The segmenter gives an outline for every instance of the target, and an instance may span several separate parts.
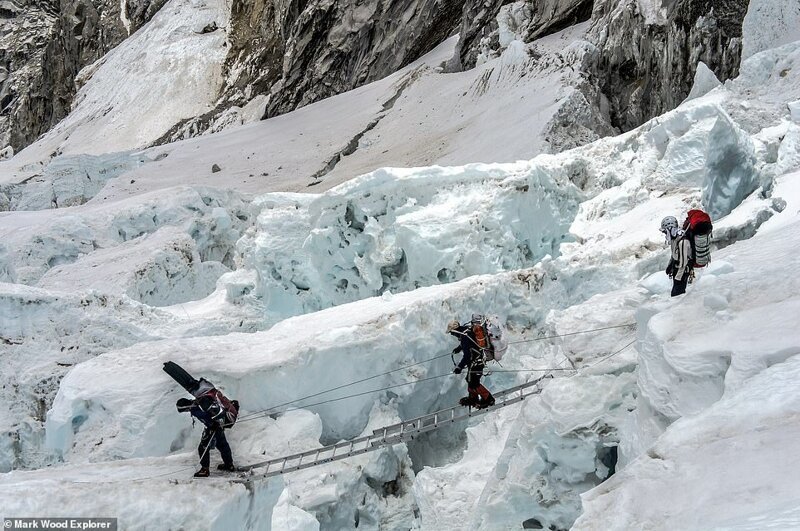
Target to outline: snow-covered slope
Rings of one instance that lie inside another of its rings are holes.
[[[162,69],[161,55],[155,52],[138,60],[156,62],[138,70],[150,73],[154,80],[142,75],[119,78],[112,61],[128,61],[126,50],[136,54],[136,42],[126,42],[111,54],[82,90],[86,95],[67,120],[11,160],[0,163],[0,194],[6,194],[11,209],[37,209],[88,201],[110,201],[168,187],[190,185],[230,187],[242,192],[305,191],[310,184],[320,191],[382,166],[403,167],[528,159],[541,152],[556,151],[597,138],[598,132],[611,133],[611,129],[594,132],[586,103],[573,88],[581,79],[575,72],[590,47],[582,38],[587,25],[581,24],[527,46],[515,40],[501,57],[469,71],[445,75],[440,66],[451,56],[456,38],[450,39],[418,61],[380,81],[269,120],[135,153],[114,154],[113,160],[124,172],[85,176],[80,167],[69,173],[63,169],[86,164],[86,153],[107,158],[107,153],[144,148],[160,135],[159,125],[174,114],[191,114],[180,98],[168,98],[159,87],[174,89],[173,71]],[[114,106],[115,112],[108,114],[103,98],[118,98],[119,89],[108,89],[107,84],[124,82],[126,98],[154,98],[170,108],[158,111],[146,101]],[[219,34],[197,35],[190,31],[191,22],[168,16],[169,21],[180,20],[190,42]],[[577,118],[568,129],[558,113],[574,114]],[[107,127],[135,127],[136,131],[108,134]],[[200,96],[187,95],[195,107],[204,101]],[[101,195],[91,183],[107,183]],[[178,48],[168,32],[165,45]],[[30,198],[35,189],[41,197]],[[222,171],[211,171],[216,164]]]
[[[79,74],[77,82],[81,88],[75,96],[72,109],[66,118],[34,144],[32,151],[62,154],[101,154],[144,147],[165,133],[180,119],[192,117],[209,110],[222,84],[222,63],[226,55],[224,31],[202,34],[203,27],[213,22],[225,26],[229,9],[222,0],[170,0],[143,28]]]
[[[723,274],[702,277],[693,291],[680,301],[644,306],[638,317],[643,336],[639,349],[639,401],[634,419],[625,438],[628,442],[627,456],[639,456],[612,480],[584,496],[585,512],[576,524],[577,529],[681,528],[736,529],[796,528],[800,522],[795,494],[800,486],[800,462],[794,450],[798,429],[798,398],[795,388],[800,360],[800,341],[793,331],[800,306],[797,272],[800,267],[796,251],[800,236],[796,210],[779,215],[791,219],[786,224],[719,252],[717,270]],[[797,186],[798,173],[791,176]]]

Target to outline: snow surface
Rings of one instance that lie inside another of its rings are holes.
[[[796,381],[800,373],[798,248],[800,236],[800,132],[792,104],[800,100],[800,41],[754,54],[742,63],[740,77],[717,87],[701,75],[693,98],[634,131],[568,151],[517,162],[470,164],[480,152],[461,152],[458,167],[382,168],[351,180],[347,172],[324,180],[314,194],[286,193],[305,187],[309,173],[279,174],[271,184],[248,187],[235,174],[210,173],[211,162],[251,172],[266,159],[245,159],[272,123],[300,129],[326,105],[381,107],[380,82],[279,118],[136,154],[101,155],[83,160],[109,179],[103,188],[72,177],[46,178],[12,189],[7,201],[47,209],[52,198],[72,198],[56,209],[0,213],[0,368],[5,376],[0,424],[0,516],[115,514],[124,528],[299,529],[535,529],[758,529],[799,527]],[[219,474],[205,481],[191,480],[200,432],[172,406],[184,394],[160,368],[167,359],[211,380],[243,404],[242,419],[229,433],[236,461],[243,464],[312,449],[453,404],[464,391],[463,377],[452,375],[446,322],[475,312],[497,315],[512,343],[502,366],[492,365],[486,385],[496,391],[550,373],[542,393],[524,402],[376,452],[245,486]],[[702,205],[714,214],[716,246],[710,266],[699,272],[685,296],[672,299],[663,269],[668,252],[658,228],[660,219]],[[509,75],[521,51],[511,38],[503,56],[470,73],[447,75],[428,70],[394,102],[411,120],[413,103],[455,90],[457,76],[508,74],[490,99],[509,113],[530,110],[515,99],[536,82]],[[381,376],[280,408],[271,417],[257,414],[268,408],[374,375]],[[487,129],[483,149],[503,157],[502,136]],[[332,124],[327,136],[344,143],[351,132]],[[460,136],[439,126],[438,133],[455,147]],[[356,168],[358,149],[337,166]],[[457,104],[478,113],[487,100],[476,97],[475,106]],[[47,194],[56,180],[66,186]],[[226,182],[229,190],[207,187]]]
[[[202,27],[212,22],[222,27],[227,26],[229,11],[225,1],[219,0],[170,0],[146,25],[96,62],[80,71],[76,82],[81,87],[76,96],[70,114],[35,144],[30,151],[57,150],[58,154],[102,154],[144,147],[164,134],[179,120],[196,116],[210,110],[222,82],[222,63],[227,54],[225,31],[201,34]]]
[[[800,3],[793,1],[771,0],[750,0],[747,13],[743,23],[742,59],[746,59],[760,52],[799,40],[800,40]]]
[[[585,513],[576,524],[577,529],[681,528],[734,529],[796,528],[800,523],[796,509],[800,462],[792,449],[797,435],[798,398],[794,388],[800,366],[800,341],[792,332],[798,311],[798,259],[795,251],[800,233],[796,216],[779,215],[792,220],[782,227],[762,234],[718,253],[730,266],[703,276],[686,298],[657,308],[644,307],[639,314],[647,331],[640,347],[639,386],[641,393],[632,432],[627,438],[636,445],[628,451],[639,456],[612,480],[584,496]]]
[[[451,57],[458,37],[453,37],[416,62],[382,80],[271,119],[172,144],[131,152],[151,144],[165,132],[156,126],[179,116],[197,115],[197,106],[208,102],[196,94],[190,106],[178,97],[169,99],[159,91],[175,89],[172,70],[165,71],[157,52],[139,58],[156,79],[132,75],[119,77],[116,70],[100,68],[91,79],[97,79],[97,93],[115,100],[107,105],[123,110],[100,117],[108,108],[87,97],[59,126],[10,160],[0,163],[0,186],[1,206],[3,195],[23,194],[19,182],[37,183],[43,194],[54,188],[57,196],[65,194],[61,189],[87,180],[81,171],[56,176],[47,168],[55,162],[66,168],[76,164],[77,153],[106,154],[129,168],[123,175],[103,176],[108,183],[98,195],[83,194],[83,201],[106,202],[179,185],[229,187],[248,194],[276,191],[321,191],[382,166],[408,167],[522,160],[550,150],[550,145],[573,145],[572,131],[562,131],[554,118],[559,110],[577,115],[583,109],[573,87],[581,79],[574,72],[590,46],[582,39],[587,24],[581,24],[535,42],[538,59],[532,59],[518,40],[498,58],[470,71],[450,74],[442,73],[441,64]],[[153,33],[153,40],[166,42],[181,61],[191,64],[194,56],[184,56],[169,27],[150,23],[114,50],[121,62],[139,51],[142,43],[135,41],[144,31]],[[115,83],[124,83],[131,98],[139,94],[173,108],[142,117],[143,109],[156,108],[148,103],[117,102],[120,91],[102,88]],[[186,45],[222,37],[222,30],[201,36],[190,32],[194,19],[184,20],[165,8],[158,15],[191,34]],[[11,200],[12,205],[30,209],[51,208],[53,193],[39,199]],[[211,16],[208,7],[192,7],[184,0],[173,0],[166,8],[187,10],[194,18]],[[107,134],[106,122],[111,119],[125,127],[137,127],[137,133]],[[83,113],[93,118],[65,137],[73,122],[84,124]],[[207,53],[208,68],[222,68],[213,64],[214,53]],[[211,172],[214,164],[222,171]]]

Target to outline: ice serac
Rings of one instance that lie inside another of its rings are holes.
[[[124,173],[140,166],[150,161],[140,154],[112,153],[95,156],[89,155],[80,155],[56,157],[44,168],[22,183],[13,182],[0,184],[0,195],[6,198],[0,205],[0,211],[17,210],[36,210],[74,206],[82,204],[93,198],[108,182]]]
[[[473,529],[510,529],[524,522],[538,521],[544,529],[568,529],[581,510],[579,493],[593,488],[613,473],[619,440],[618,427],[624,423],[627,411],[633,406],[636,392],[635,377],[629,372],[619,376],[609,375],[556,380],[544,390],[541,400],[526,403],[515,422],[503,452],[497,461],[478,503],[480,508],[473,513]]]
[[[493,273],[529,267],[546,255],[557,255],[582,194],[564,175],[543,165],[516,164],[512,165],[475,165],[459,168],[383,169],[347,182],[322,195],[273,194],[262,197],[256,233],[238,243],[245,265],[258,271],[258,290],[269,312],[279,316],[293,315],[382,294],[460,280],[471,275]]]

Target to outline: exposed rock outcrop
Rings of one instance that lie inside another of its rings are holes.
[[[507,0],[469,0],[465,6],[460,39],[456,55],[448,66],[453,70],[472,68],[477,62],[496,55],[506,46],[509,38],[530,42],[581,21],[592,20],[587,39],[597,47],[589,56],[586,66],[587,79],[595,87],[585,91],[587,98],[594,94],[596,106],[607,109],[611,126],[623,131],[637,127],[649,119],[675,107],[689,95],[699,61],[705,63],[721,82],[737,76],[742,46],[742,26],[749,0],[521,0],[512,3]]]
[[[219,124],[230,118],[229,109],[245,107],[256,95],[264,94],[270,96],[263,109],[263,117],[271,117],[349,90],[386,76],[414,61],[435,47],[458,29],[464,0],[416,0],[412,2],[395,2],[391,0],[315,0],[308,2],[273,3],[262,0],[234,0],[231,9],[231,22],[229,30],[230,50],[225,66],[225,84],[216,107],[210,112],[177,125],[155,143],[175,140],[218,128]]]
[[[742,22],[747,9],[747,0],[429,0],[398,2],[390,0],[315,0],[278,3],[262,0],[232,0],[229,23],[202,25],[196,32],[221,32],[227,40],[221,87],[201,114],[190,113],[152,143],[159,144],[219,130],[229,125],[274,116],[377,80],[416,60],[457,30],[462,34],[449,70],[465,70],[496,56],[514,40],[530,43],[580,22],[590,21],[580,92],[570,104],[583,118],[581,124],[571,124],[567,111],[553,128],[574,132],[575,141],[552,143],[555,152],[614,131],[632,129],[650,118],[673,108],[689,95],[698,62],[703,61],[721,82],[737,74],[741,51]],[[9,144],[16,152],[52,127],[68,113],[78,87],[92,72],[84,67],[96,61],[149,20],[168,0],[51,0],[35,3],[31,0],[0,0],[0,149]]]
[[[594,80],[609,102],[609,114],[613,125],[623,130],[635,128],[651,118],[674,108],[689,95],[699,61],[703,61],[721,82],[738,75],[741,52],[742,23],[747,10],[748,0],[679,0],[669,3],[628,0],[600,0],[596,3],[589,39],[597,45],[599,51],[590,72]],[[649,4],[651,12],[642,9]]]
[[[81,69],[99,59],[149,20],[164,4],[166,0],[81,0],[1,0],[0,5],[0,148],[9,145],[16,151],[26,146],[61,120],[68,113],[77,89],[76,79]]]
[[[514,2],[507,0],[468,0],[464,7],[460,31],[460,38],[456,53],[449,66],[452,70],[467,69],[474,67],[480,55],[486,56],[489,49],[489,56],[504,46],[502,33],[511,30],[525,42],[531,42],[541,37],[554,33],[579,22],[589,20],[592,13],[593,0],[521,0]],[[508,14],[500,14],[504,7]]]
[[[40,132],[48,129],[54,122],[52,116],[53,103],[44,104],[39,96],[46,88],[46,82],[42,77],[41,67],[47,46],[54,39],[57,31],[58,2],[36,2],[32,0],[3,0],[0,4],[0,148],[10,145],[17,151]]]

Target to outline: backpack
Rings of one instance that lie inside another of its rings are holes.
[[[688,212],[683,227],[685,234],[684,238],[688,238],[691,245],[692,251],[692,261],[693,267],[704,267],[711,261],[711,252],[710,247],[712,239],[712,233],[713,227],[710,216],[704,211],[697,209],[693,209]]]
[[[508,347],[508,343],[503,337],[502,329],[496,319],[486,318],[484,316],[475,314],[472,319],[472,329],[478,343],[487,361],[500,361],[503,357]]]
[[[211,400],[218,407],[221,414],[220,419],[220,425],[224,428],[229,428],[233,426],[237,420],[239,409],[239,403],[235,400],[230,400],[220,391],[205,379],[201,378],[199,387],[193,393],[199,403],[201,399]]]

